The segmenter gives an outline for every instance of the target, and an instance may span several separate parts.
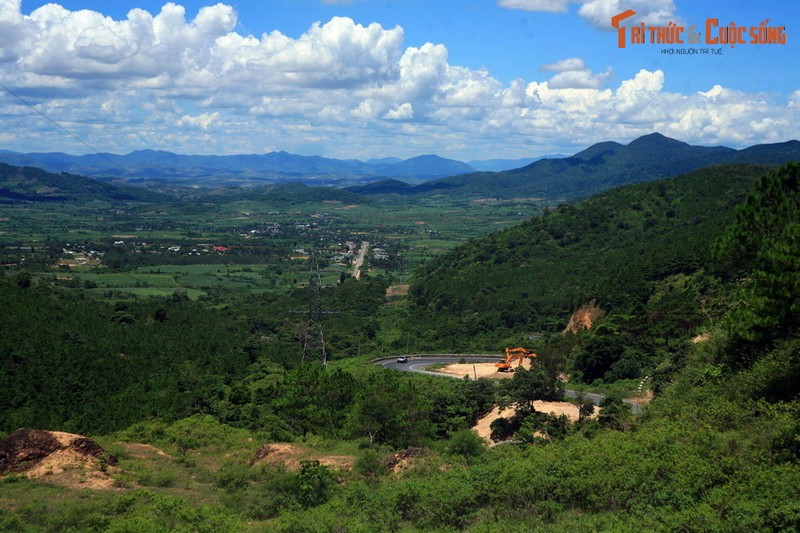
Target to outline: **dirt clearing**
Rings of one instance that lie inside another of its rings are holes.
[[[496,407],[486,415],[477,420],[477,424],[471,429],[477,434],[492,445],[495,443],[491,440],[491,423],[498,418],[509,418],[513,416],[515,411],[513,408],[500,409],[499,407]]]
[[[97,490],[108,490],[113,488],[113,481],[109,475],[117,463],[117,459],[108,453],[94,441],[86,437],[68,433],[26,429],[21,429],[0,440],[0,476],[17,473],[32,479],[41,479],[54,484],[74,488],[87,488]]]
[[[407,296],[410,286],[409,284],[405,284],[401,285],[394,285],[387,288],[385,296],[388,298],[397,297],[403,297]]]
[[[470,379],[480,378],[501,379],[513,378],[514,372],[499,372],[493,361],[487,363],[456,363],[448,365],[438,370],[441,373],[458,376],[469,376]],[[521,368],[530,369],[531,361],[526,357],[522,363]],[[498,356],[498,361],[503,358]],[[515,368],[517,363],[514,363]]]
[[[306,460],[317,460],[322,465],[333,469],[344,470],[351,470],[355,457],[350,455],[325,455],[317,454],[296,444],[286,443],[270,443],[260,447],[255,456],[255,460],[254,464],[270,464],[277,465],[282,464],[290,471],[299,471],[301,467],[301,461]]]
[[[579,410],[578,405],[568,402],[542,401],[533,401],[534,410],[541,413],[546,413],[558,416],[565,415],[573,423],[579,421]],[[493,421],[499,418],[509,418],[513,417],[515,413],[515,409],[511,407],[502,410],[496,406],[492,411],[480,418],[472,429],[473,431],[492,445],[496,444],[491,439],[491,425]],[[592,416],[596,416],[596,412]]]

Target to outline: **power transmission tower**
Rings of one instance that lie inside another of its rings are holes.
[[[322,317],[323,313],[321,301],[321,279],[315,253],[310,253],[310,266],[308,290],[308,300],[306,329],[303,336],[303,352],[301,362],[303,363],[315,361],[320,361],[325,367],[327,364],[327,356],[322,325]]]

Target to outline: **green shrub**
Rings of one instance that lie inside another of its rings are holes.
[[[334,483],[333,477],[329,469],[315,460],[303,460],[301,463],[301,469],[296,478],[295,491],[298,500],[301,505],[306,508],[316,506],[326,502],[330,496]]]
[[[138,483],[143,486],[167,488],[175,486],[177,479],[175,472],[161,468],[155,469],[147,468],[138,473]]]
[[[360,476],[368,478],[376,478],[384,475],[388,473],[388,467],[384,454],[373,448],[367,448],[361,452],[354,462],[353,471]]]
[[[247,437],[246,431],[233,428],[219,422],[213,417],[209,415],[195,415],[175,422],[164,430],[165,436],[175,444],[181,453],[194,449],[212,445],[228,444],[235,444]]]
[[[226,462],[220,468],[215,477],[217,486],[231,492],[245,488],[249,483],[253,476],[252,469],[245,464],[234,462]]]
[[[463,429],[453,433],[445,444],[445,452],[451,455],[464,457],[468,460],[481,456],[485,452],[486,446],[485,440],[470,429]]]
[[[15,532],[23,533],[30,530],[21,518],[7,509],[0,508],[0,531],[12,533],[17,533]]]

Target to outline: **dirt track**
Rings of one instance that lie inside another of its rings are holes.
[[[262,446],[257,452],[255,458],[255,464],[267,463],[268,464],[281,464],[291,471],[298,471],[301,467],[301,460],[310,459],[318,460],[321,465],[340,470],[350,470],[356,458],[350,455],[324,455],[316,454],[300,445],[288,443],[270,443]]]

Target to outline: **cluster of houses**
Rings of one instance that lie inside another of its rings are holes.
[[[219,245],[208,243],[203,243],[195,244],[189,247],[185,247],[180,245],[160,246],[155,250],[153,250],[154,246],[144,242],[128,241],[118,240],[113,243],[116,246],[126,246],[131,248],[135,251],[141,252],[147,250],[166,252],[177,254],[182,253],[198,255],[211,253],[222,254],[230,251],[230,247],[223,245]]]
[[[341,266],[346,266],[351,262],[362,244],[351,241],[347,241],[338,249],[331,252],[329,258],[333,264]],[[379,260],[388,259],[389,255],[384,249],[373,247],[369,249],[372,257]],[[305,248],[294,248],[292,259],[307,259],[311,252]]]
[[[87,266],[98,266],[102,263],[102,259],[104,252],[93,250],[87,250],[82,246],[78,245],[72,246],[68,245],[62,249],[61,256],[55,265],[58,267],[65,267],[69,268]]]

